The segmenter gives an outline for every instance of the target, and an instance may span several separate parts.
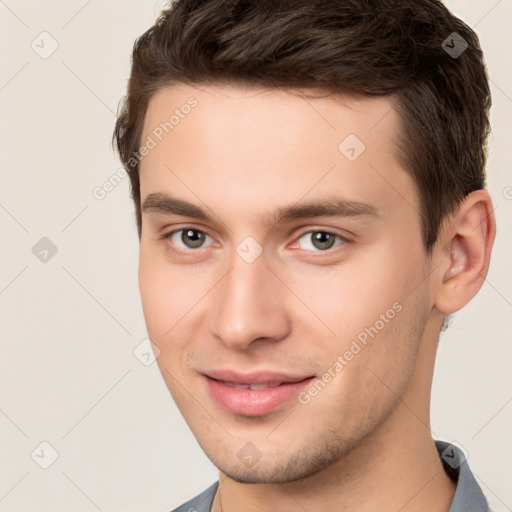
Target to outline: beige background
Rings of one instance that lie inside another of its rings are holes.
[[[0,387],[0,510],[12,512],[168,511],[205,488],[216,479],[216,470],[203,454],[172,401],[155,364],[146,366],[132,353],[147,335],[138,293],[137,278],[138,241],[126,177],[100,201],[92,192],[116,173],[121,165],[109,146],[117,105],[125,90],[133,41],[152,24],[164,1],[146,0],[103,1],[97,0],[8,0],[0,2],[1,66],[0,70],[1,152],[0,222],[1,226],[0,280],[1,336]],[[512,0],[451,0],[446,4],[477,31],[487,56],[493,95],[491,150],[489,162],[489,189],[495,201],[498,231],[490,273],[478,297],[457,315],[441,341],[433,389],[432,427],[437,437],[463,445],[474,473],[496,510],[512,510],[512,371],[512,275],[509,262],[512,249],[512,127],[512,70],[510,63]],[[59,251],[53,256],[46,242],[38,242],[46,236]],[[39,56],[52,50],[52,44],[59,46],[47,59]]]

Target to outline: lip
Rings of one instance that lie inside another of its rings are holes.
[[[203,375],[210,396],[225,410],[232,413],[247,416],[260,416],[268,414],[278,407],[295,396],[315,378],[315,376],[309,376],[293,375],[266,371],[243,374],[228,370],[215,370]],[[225,384],[224,381],[240,385],[247,384],[262,384],[279,385],[260,390],[242,389],[237,389]]]

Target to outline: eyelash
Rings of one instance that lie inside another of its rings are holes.
[[[349,244],[351,241],[347,238],[337,233],[325,230],[318,229],[316,230],[311,230],[303,232],[296,239],[296,243],[306,235],[316,233],[322,233],[334,236],[337,239],[341,240],[341,242],[324,250],[319,249],[313,250],[305,250],[306,252],[313,253],[330,253],[337,247],[341,245]],[[191,226],[187,226],[170,232],[162,236],[162,239],[169,240],[175,234],[189,230],[194,231],[212,239],[214,239],[204,231]],[[195,249],[189,248],[185,249],[178,247],[175,251],[182,253],[188,253],[197,252],[201,249],[207,248],[202,246]]]

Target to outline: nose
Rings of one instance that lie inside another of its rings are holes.
[[[216,287],[210,311],[210,323],[212,334],[227,347],[233,350],[245,350],[255,341],[266,342],[278,341],[286,337],[291,328],[290,316],[286,306],[286,287],[267,266],[267,262],[262,255],[250,264],[236,254],[234,254],[231,269]]]

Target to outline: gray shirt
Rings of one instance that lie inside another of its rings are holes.
[[[489,507],[480,487],[476,481],[471,471],[463,453],[459,448],[444,441],[434,441],[444,469],[450,478],[457,484],[455,494],[448,512],[490,512]],[[218,480],[204,491],[192,499],[172,511],[173,512],[211,512],[212,505],[218,486]]]

